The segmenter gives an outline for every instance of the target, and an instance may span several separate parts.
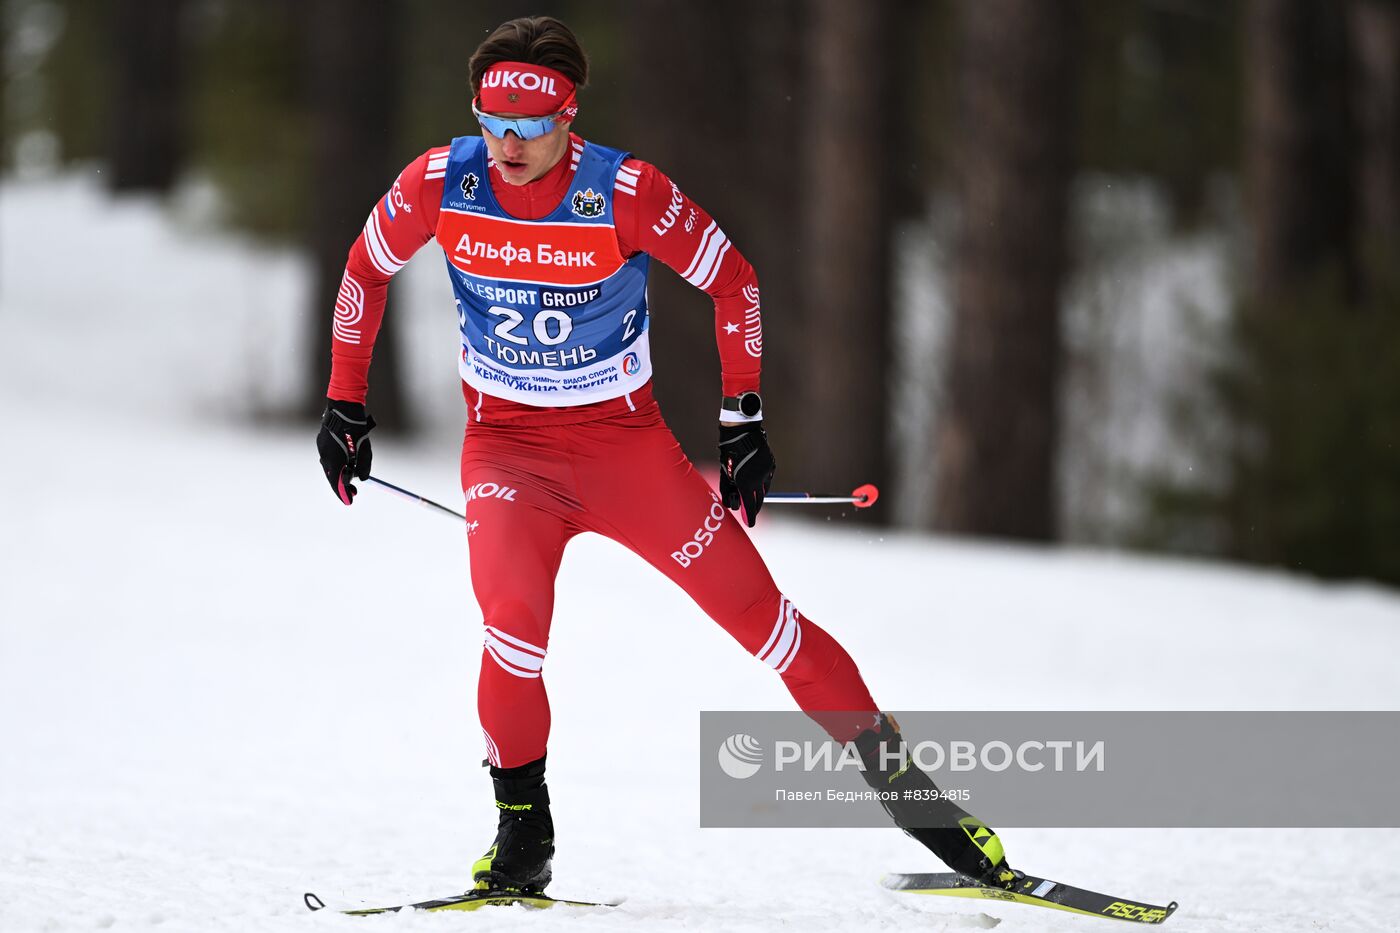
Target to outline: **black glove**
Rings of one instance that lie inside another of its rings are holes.
[[[768,444],[761,420],[737,424],[721,424],[719,446],[720,468],[719,492],[724,505],[731,510],[739,509],[748,527],[753,527],[776,468],[776,462]]]
[[[374,419],[366,414],[363,404],[328,399],[317,438],[317,446],[323,470],[331,487],[344,504],[350,505],[357,491],[350,479],[368,480],[370,474],[372,451],[367,434],[375,425]]]

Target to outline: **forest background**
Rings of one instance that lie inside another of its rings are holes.
[[[760,273],[765,329],[764,401],[782,486],[840,493],[870,481],[886,490],[879,507],[839,519],[1025,541],[1144,548],[1269,564],[1324,577],[1400,582],[1400,7],[1390,0],[1124,0],[890,0],[860,5],[829,0],[445,3],[435,0],[3,0],[0,172],[13,184],[70,174],[97,177],[113,199],[154,198],[204,229],[230,231],[307,263],[305,299],[276,311],[298,325],[301,364],[279,391],[254,391],[232,416],[255,424],[314,418],[323,404],[333,298],[348,247],[400,168],[425,149],[473,132],[465,60],[494,25],[519,14],[557,14],[576,29],[593,62],[576,131],[656,163],[716,217]],[[659,267],[650,286],[658,396],[682,444],[695,460],[712,460],[718,377],[708,299]],[[371,381],[370,406],[386,435],[434,431],[459,414],[414,376],[421,369],[454,373],[446,350],[404,337],[417,299],[395,283]],[[452,331],[456,319],[446,287],[424,309]],[[169,308],[172,322],[199,309]]]

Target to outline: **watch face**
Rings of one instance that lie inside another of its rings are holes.
[[[762,404],[761,397],[756,392],[747,392],[739,395],[739,407],[740,413],[747,417],[752,417],[758,415],[762,409]]]

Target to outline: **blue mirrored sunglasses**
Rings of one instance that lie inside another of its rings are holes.
[[[563,115],[564,111],[541,117],[504,118],[482,113],[474,100],[472,104],[472,111],[482,128],[497,138],[503,138],[508,131],[514,131],[521,140],[529,140],[548,134],[555,128],[557,118]]]

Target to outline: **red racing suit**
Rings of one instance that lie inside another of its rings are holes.
[[[840,742],[873,724],[877,708],[849,654],[781,594],[745,531],[690,463],[661,417],[648,382],[639,389],[588,404],[541,407],[493,396],[462,383],[469,412],[461,465],[473,586],[485,626],[477,706],[490,762],[510,768],[544,756],[551,717],[541,672],[547,652],[556,577],[566,543],[581,531],[597,532],[624,544],[679,585],[746,650],[776,670],[796,701]],[[618,168],[612,194],[617,248],[624,259],[645,251],[705,290],[713,298],[724,395],[758,389],[762,335],[755,272],[706,212],[652,165],[629,157]],[[409,164],[371,213],[349,256],[336,311],[329,398],[364,402],[372,348],[383,314],[388,281],[417,250],[438,234],[444,195],[448,148],[431,149]],[[568,190],[583,142],[572,136],[573,159],[565,158],[542,178],[525,186],[509,186],[492,166],[488,171],[490,192],[512,218],[536,222],[557,209]]]

